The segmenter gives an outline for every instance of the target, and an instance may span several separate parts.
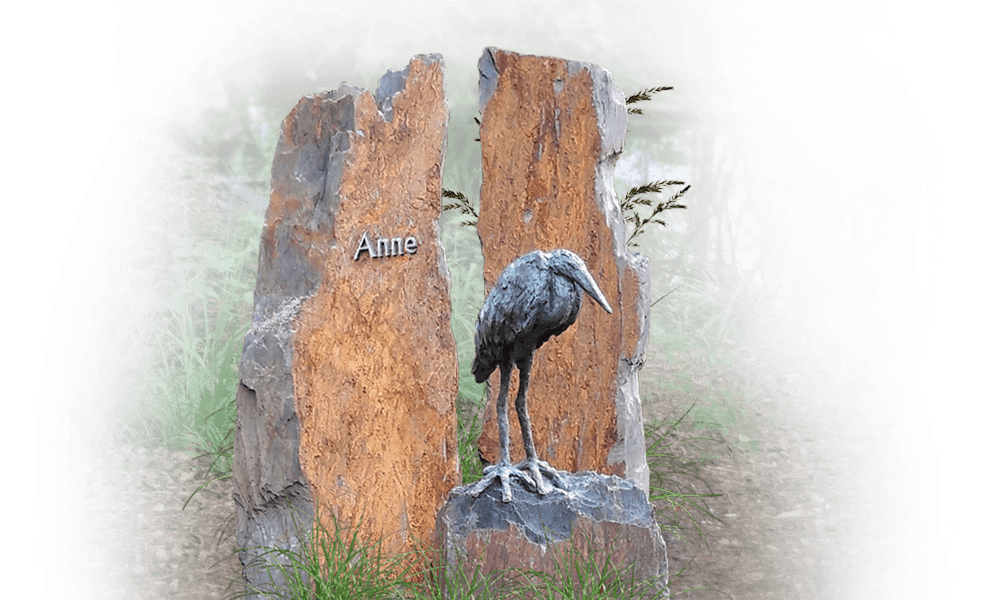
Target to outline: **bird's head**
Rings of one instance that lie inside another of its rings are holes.
[[[553,250],[549,255],[548,260],[549,268],[572,280],[597,302],[607,313],[612,314],[612,308],[594,280],[582,259],[572,251],[564,249]]]

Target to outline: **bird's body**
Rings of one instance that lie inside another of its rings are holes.
[[[500,478],[503,486],[503,500],[509,503],[511,495],[508,480],[511,475],[519,477],[544,494],[551,489],[541,476],[543,470],[559,484],[559,474],[536,456],[526,405],[526,394],[533,353],[548,339],[563,332],[575,322],[582,304],[581,289],[589,294],[610,314],[611,308],[581,259],[570,250],[555,250],[550,253],[535,251],[518,258],[503,271],[487,297],[476,323],[475,332],[475,358],[471,369],[478,383],[484,382],[497,367],[501,369],[501,382],[497,404],[501,451],[500,461],[485,470],[486,475],[473,492],[478,496],[495,478]],[[526,460],[515,466],[510,465],[507,414],[507,395],[510,372],[516,363],[520,374],[520,386],[515,404],[525,444]]]
[[[482,309],[477,320],[475,338],[476,355],[473,364],[473,373],[479,383],[484,382],[506,357],[517,365],[550,338],[562,333],[575,321],[582,303],[580,289],[574,281],[559,274],[552,265],[552,255],[536,251],[517,259],[502,273]]]

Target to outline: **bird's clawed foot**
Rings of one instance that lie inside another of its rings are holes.
[[[542,495],[550,493],[553,489],[553,485],[546,481],[543,474],[548,476],[552,481],[555,487],[562,489],[566,489],[566,485],[556,469],[552,467],[546,462],[536,459],[527,459],[515,465],[515,468],[528,473],[533,480],[535,490]]]
[[[543,477],[543,473],[553,480],[554,486],[565,490],[565,484],[558,472],[544,461],[533,459],[527,459],[515,465],[501,463],[485,467],[483,477],[472,490],[472,495],[477,498],[495,479],[500,479],[502,490],[502,501],[506,503],[510,502],[512,498],[510,483],[511,476],[519,478],[531,489],[542,495],[548,494],[554,487]]]

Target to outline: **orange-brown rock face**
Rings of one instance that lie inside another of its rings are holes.
[[[272,174],[272,193],[263,234],[253,324],[244,346],[234,469],[240,544],[294,545],[298,533],[289,531],[292,505],[332,530],[332,516],[349,525],[362,518],[362,537],[383,539],[383,551],[394,552],[410,548],[414,539],[428,539],[449,490],[459,482],[454,401],[457,391],[457,355],[450,327],[449,279],[437,224],[448,112],[444,96],[444,68],[439,56],[415,57],[406,69],[383,76],[375,95],[345,85],[336,91],[303,98],[283,123]]]
[[[608,315],[586,296],[575,325],[543,345],[535,354],[528,394],[528,406],[538,456],[558,469],[616,474],[631,479],[648,493],[648,474],[637,385],[637,371],[642,362],[648,333],[649,288],[647,260],[625,250],[623,218],[612,185],[614,164],[623,146],[626,118],[624,98],[607,71],[597,66],[554,58],[521,55],[489,47],[480,59],[480,96],[483,179],[478,227],[484,253],[484,273],[487,293],[508,263],[532,250],[570,249],[582,258],[615,312]],[[479,448],[488,461],[495,462],[499,454],[494,399],[500,382],[498,370],[489,378],[490,400]],[[518,377],[515,369],[510,386],[511,459],[516,462],[524,457],[520,430],[514,408]]]

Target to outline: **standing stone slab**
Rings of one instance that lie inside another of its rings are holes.
[[[557,468],[572,471],[590,470],[629,478],[648,494],[649,486],[637,373],[643,362],[649,327],[649,271],[647,258],[625,250],[625,223],[613,187],[613,168],[623,148],[626,122],[625,98],[606,70],[596,65],[553,58],[523,55],[487,47],[479,62],[483,181],[478,226],[484,257],[484,274],[487,294],[509,262],[530,251],[566,248],[581,256],[615,312],[609,316],[594,303],[584,301],[576,324],[541,348],[535,356],[528,399],[538,457]],[[496,371],[489,381],[491,393],[479,446],[482,456],[494,463],[499,457],[494,398],[500,377]],[[510,400],[511,439],[520,440],[520,428]],[[523,449],[512,443],[511,457],[515,462],[523,458]],[[510,380],[511,396],[517,393],[517,371]]]
[[[411,548],[415,539],[431,539],[436,515],[451,488],[460,483],[456,436],[457,353],[450,326],[450,283],[438,227],[448,111],[444,96],[444,65],[439,55],[417,56],[403,70],[385,74],[374,93],[344,85],[335,91],[304,97],[283,122],[272,170],[272,191],[262,236],[252,327],[244,342],[237,399],[238,416],[234,452],[234,497],[237,505],[239,545],[244,566],[261,554],[255,547],[299,548],[315,518],[332,532],[334,516],[343,524],[355,524],[363,514],[361,536],[383,540],[383,551],[394,552]],[[254,586],[268,581],[268,574],[245,567],[245,577]]]

